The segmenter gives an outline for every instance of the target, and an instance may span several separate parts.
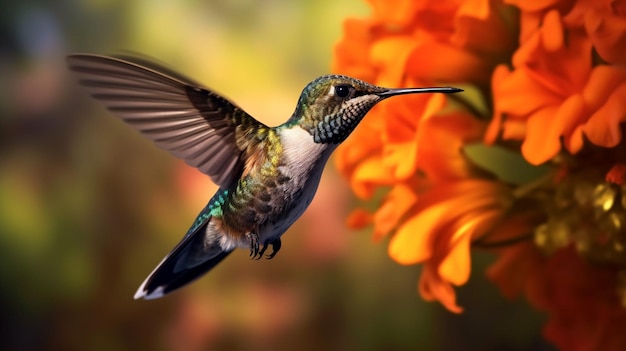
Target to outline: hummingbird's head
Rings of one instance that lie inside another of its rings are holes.
[[[338,144],[345,140],[371,108],[377,103],[391,96],[416,93],[451,93],[463,91],[461,89],[449,87],[391,89],[373,85],[351,77],[339,75],[327,75],[318,78],[307,85],[302,92],[295,111],[289,122],[298,124],[312,135],[316,143],[327,143]]]

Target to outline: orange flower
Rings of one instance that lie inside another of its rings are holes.
[[[445,101],[442,95],[434,95],[430,97],[417,95],[398,98],[396,105],[383,104],[380,109],[371,112],[359,127],[337,152],[336,163],[339,170],[348,177],[355,193],[360,197],[366,199],[371,197],[378,186],[394,186],[389,195],[393,203],[403,202],[402,208],[410,208],[415,200],[406,191],[426,187],[433,183],[464,179],[476,171],[465,159],[462,150],[464,143],[479,140],[484,130],[484,123],[464,113],[441,114],[440,110],[445,108]],[[440,147],[441,143],[447,147]]]
[[[405,86],[412,81],[435,82],[471,82],[487,86],[491,68],[499,62],[504,62],[514,46],[514,38],[510,29],[511,9],[498,2],[486,0],[430,2],[405,0],[391,1],[370,0],[374,12],[371,17],[363,20],[353,19],[347,20],[344,25],[344,39],[337,45],[334,66],[335,71],[350,75],[384,86]]]
[[[445,307],[454,312],[461,312],[461,308],[455,304],[455,294],[452,288],[452,284],[459,286],[466,282],[470,273],[470,243],[488,232],[502,216],[508,204],[505,196],[506,192],[500,184],[478,180],[467,180],[450,183],[443,183],[430,189],[420,199],[407,220],[399,226],[389,245],[389,255],[401,264],[410,264],[425,263],[419,283],[419,291],[426,300],[440,300]]]
[[[626,144],[622,137],[622,122],[626,121],[626,9],[614,0],[546,0],[527,2],[516,0],[439,1],[371,0],[373,15],[367,19],[346,21],[345,37],[337,47],[334,70],[388,86],[411,86],[445,83],[463,84],[467,92],[456,96],[409,96],[378,105],[337,152],[336,163],[358,197],[370,200],[380,187],[388,190],[373,213],[357,209],[348,220],[353,228],[372,224],[375,240],[390,236],[389,255],[401,265],[424,264],[418,287],[422,298],[440,301],[449,311],[460,312],[454,289],[469,279],[471,246],[500,247],[500,258],[488,273],[509,297],[523,291],[535,306],[551,315],[545,336],[564,349],[626,349],[620,330],[626,325],[625,311],[618,301],[626,296],[626,286],[619,290],[617,276],[626,274],[626,190],[623,180]],[[506,166],[519,168],[519,175],[507,178]],[[493,146],[478,145],[481,155],[469,151],[480,142]],[[497,151],[509,156],[502,162],[502,156],[490,157]],[[533,167],[529,164],[549,163],[550,167]],[[583,258],[599,265],[585,265]]]
[[[550,257],[543,256],[533,245],[524,245],[505,249],[497,262],[490,269],[487,275],[511,298],[523,292],[535,307],[548,313],[549,318],[544,330],[545,337],[561,349],[578,351],[605,350],[626,350],[626,339],[622,336],[626,326],[626,310],[615,292],[616,278],[613,267],[594,265],[583,261],[572,247],[559,251]]]
[[[419,292],[427,300],[438,299],[451,311],[460,312],[461,308],[455,304],[455,295],[452,285],[462,285],[468,280],[470,267],[469,248],[470,242],[486,233],[501,216],[508,203],[506,186],[489,181],[466,179],[475,171],[462,154],[463,143],[481,138],[484,124],[464,113],[441,114],[435,115],[425,107],[420,118],[411,120],[409,106],[418,106],[419,99],[402,99],[404,104],[386,104],[386,109],[380,110],[388,118],[384,119],[377,113],[367,118],[376,117],[370,125],[378,126],[379,132],[367,135],[367,129],[363,129],[346,142],[347,146],[339,150],[337,163],[341,170],[349,175],[357,196],[370,197],[377,186],[393,185],[379,208],[372,216],[358,210],[351,219],[352,225],[359,226],[374,223],[374,235],[376,239],[395,231],[389,247],[389,255],[400,264],[413,264],[424,263],[425,267],[420,279]],[[426,106],[435,107],[432,111],[439,111],[443,108],[441,96],[432,96]],[[359,154],[361,158],[351,158]]]
[[[598,29],[593,39],[581,31],[567,29],[568,25],[556,9],[544,9],[540,27],[522,20],[522,25],[526,24],[526,37],[513,57],[513,71],[503,65],[495,69],[492,79],[495,108],[494,118],[486,135],[486,143],[492,143],[500,136],[506,140],[523,140],[521,152],[530,163],[539,164],[548,161],[561,151],[561,142],[570,153],[578,153],[583,147],[585,138],[595,145],[614,148],[621,140],[620,123],[626,120],[626,107],[623,103],[626,99],[626,68],[612,65],[595,65],[592,61],[592,50],[599,50],[593,43],[607,46],[607,42],[599,39]],[[568,18],[576,18],[573,14],[582,9],[580,4],[571,11]],[[626,19],[619,30],[626,34]],[[626,49],[619,49],[626,58]]]
[[[380,207],[373,215],[358,210],[350,218],[352,226],[362,226],[368,223],[374,223],[374,237],[378,239],[397,230],[390,245],[390,256],[402,264],[426,263],[420,282],[420,292],[426,299],[440,299],[448,309],[459,312],[452,285],[462,285],[469,277],[469,243],[486,232],[504,210],[503,196],[492,196],[506,189],[502,185],[480,180],[466,180],[478,171],[465,159],[462,150],[464,145],[481,139],[486,125],[458,107],[452,108],[442,95],[414,95],[396,99],[394,104],[387,103],[376,107],[338,151],[336,163],[340,171],[348,177],[355,193],[362,198],[370,198],[379,186],[392,187]],[[345,38],[336,48],[335,70],[386,86],[415,86],[438,82],[468,82],[486,87],[490,73],[495,64],[506,59],[514,44],[507,26],[507,9],[500,2],[482,1],[449,1],[435,5],[427,1],[371,1],[373,16],[364,20],[348,20],[345,24]],[[432,230],[415,230],[415,223],[431,222]],[[425,210],[428,203],[441,211],[438,217]],[[458,182],[452,187],[448,182]]]
[[[540,26],[542,17],[549,11],[557,11],[563,18],[564,25],[572,29],[582,29],[589,38],[597,53],[605,62],[613,64],[622,64],[626,63],[624,52],[626,45],[626,4],[620,1],[608,0],[581,0],[577,1],[557,0],[535,1],[507,0],[506,2],[522,9],[522,33],[528,33],[533,32]],[[522,35],[523,42],[526,35]]]

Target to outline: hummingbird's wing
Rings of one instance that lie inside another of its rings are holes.
[[[67,59],[70,69],[78,74],[80,84],[90,92],[93,97],[102,102],[114,113],[160,146],[209,176],[219,186],[226,187],[241,175],[245,160],[245,145],[237,143],[243,139],[236,134],[268,128],[225,98],[170,70],[143,59],[135,58],[118,58],[87,54],[72,54]]]
[[[205,219],[200,226],[195,226],[171,252],[162,260],[141,285],[134,296],[134,299],[156,299],[186,285],[202,276],[218,264],[231,253],[233,249],[225,251],[220,245],[218,235],[217,237],[210,227],[207,235],[207,229],[210,219]]]

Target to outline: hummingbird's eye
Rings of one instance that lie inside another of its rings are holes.
[[[349,85],[339,85],[335,87],[335,95],[340,98],[347,98],[350,93],[352,87]]]

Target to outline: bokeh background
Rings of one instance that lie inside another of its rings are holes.
[[[157,301],[133,301],[132,296],[145,277],[179,240],[215,190],[209,179],[148,142],[105,110],[78,88],[65,69],[64,56],[72,51],[108,54],[135,52],[150,56],[226,95],[264,123],[275,126],[288,118],[305,83],[329,71],[334,44],[340,37],[344,18],[368,14],[367,3],[357,0],[282,1],[278,0],[150,1],[94,0],[32,1],[1,1],[0,23],[0,350],[485,350],[552,350],[540,337],[543,316],[530,310],[524,302],[505,301],[480,273],[474,274],[469,284],[459,289],[459,303],[467,309],[462,315],[452,315],[437,304],[421,301],[416,289],[419,267],[401,267],[388,258],[385,243],[373,243],[369,232],[350,232],[343,223],[354,203],[347,186],[329,163],[317,196],[309,210],[284,237],[282,251],[273,261],[250,261],[244,251],[236,253],[208,275],[182,291]],[[493,260],[487,255],[478,253],[473,263],[482,267]]]

